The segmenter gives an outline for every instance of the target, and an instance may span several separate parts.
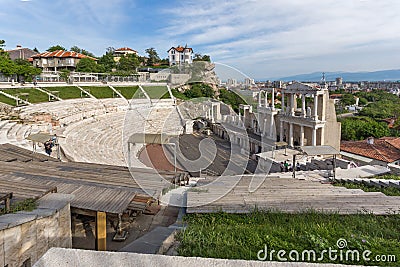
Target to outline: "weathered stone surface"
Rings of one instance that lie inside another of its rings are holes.
[[[82,267],[91,266],[105,266],[109,267],[120,266],[133,266],[137,267],[146,266],[159,267],[172,266],[176,267],[201,266],[209,267],[213,266],[224,267],[279,267],[292,267],[299,266],[299,263],[295,262],[278,262],[252,261],[236,260],[216,259],[192,257],[186,257],[157,255],[117,252],[103,252],[56,248],[51,248],[33,267],[61,267],[78,266]],[[335,264],[327,264],[305,263],[301,262],[301,266],[310,267],[342,267],[347,265]]]
[[[21,212],[0,216],[0,266],[20,266],[26,261],[34,263],[51,247],[56,246],[71,247],[72,240],[71,233],[70,210],[69,202],[73,197],[63,194],[51,194],[39,203],[39,208],[30,212]]]
[[[3,248],[4,243],[4,231],[0,231],[0,266],[5,266],[4,247]]]

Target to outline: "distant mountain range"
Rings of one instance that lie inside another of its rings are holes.
[[[385,70],[369,72],[326,72],[325,75],[327,81],[334,81],[338,77],[342,77],[344,82],[357,81],[400,81],[400,68],[395,70]],[[322,70],[321,72],[317,72],[306,74],[302,74],[279,78],[273,80],[292,81],[294,80],[298,81],[302,81],[307,82],[305,81],[315,82],[320,81],[322,77]]]

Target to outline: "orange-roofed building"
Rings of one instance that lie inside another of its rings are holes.
[[[342,156],[355,160],[361,163],[374,165],[373,164],[381,165],[386,166],[384,165],[391,164],[400,165],[400,138],[396,137],[384,137],[377,139],[371,137],[366,140],[358,141],[342,141],[340,147]]]
[[[82,58],[88,58],[97,61],[97,59],[80,53],[60,50],[52,52],[46,52],[38,54],[32,56],[33,62],[33,66],[43,69],[45,71],[57,71],[63,69],[67,69],[73,71],[75,70],[78,63]]]

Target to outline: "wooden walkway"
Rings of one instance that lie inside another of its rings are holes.
[[[56,159],[39,153],[32,153],[31,151],[9,144],[1,144],[0,147],[0,161],[10,162],[13,161],[22,161],[20,162],[36,161],[40,162],[47,161],[51,161],[55,162],[60,161]]]
[[[175,174],[171,172],[164,172],[160,173],[150,169],[131,169],[131,172],[126,167],[86,163],[32,160],[28,161],[17,161],[19,160],[8,161],[5,153],[3,153],[4,157],[0,157],[0,193],[7,193],[12,192],[14,196],[18,197],[22,199],[31,197],[35,198],[40,197],[43,193],[55,188],[60,193],[73,194],[75,197],[70,204],[72,208],[91,211],[100,211],[115,214],[119,214],[123,212],[130,206],[140,207],[144,210],[147,205],[143,205],[143,201],[135,201],[140,197],[158,199],[163,188],[168,186],[167,179],[171,181]],[[11,148],[20,150],[17,156],[23,159],[31,155],[30,151],[13,147],[12,145],[7,145]],[[134,179],[131,174],[133,172]]]
[[[378,192],[365,192],[359,189],[347,189],[343,187],[337,187],[330,184],[323,184],[320,182],[300,180],[288,178],[267,178],[255,192],[249,192],[249,185],[251,180],[251,176],[241,178],[237,185],[225,195],[221,197],[221,192],[227,189],[232,183],[228,182],[230,177],[222,177],[217,182],[189,190],[187,194],[187,213],[210,213],[222,211],[230,213],[247,213],[252,211],[256,208],[260,210],[275,210],[292,213],[312,210],[344,214],[371,213],[379,215],[387,214],[400,213],[400,197],[390,197]]]

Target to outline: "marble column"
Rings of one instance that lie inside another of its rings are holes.
[[[273,87],[272,90],[272,110],[275,110],[275,91]]]
[[[268,93],[269,92],[265,91],[265,97],[264,102],[265,100],[264,105],[266,107],[268,107]]]
[[[314,128],[312,130],[312,146],[316,146],[317,142],[317,130],[318,129]]]
[[[301,125],[300,132],[300,146],[304,146],[304,127],[305,126]]]
[[[289,147],[293,147],[293,123],[290,123],[289,126],[289,138],[288,142],[289,140],[288,145]]]
[[[305,94],[302,94],[302,117],[305,118],[306,116],[306,99]]]
[[[313,113],[314,120],[318,120],[318,96],[316,93],[314,96],[314,115]]]

